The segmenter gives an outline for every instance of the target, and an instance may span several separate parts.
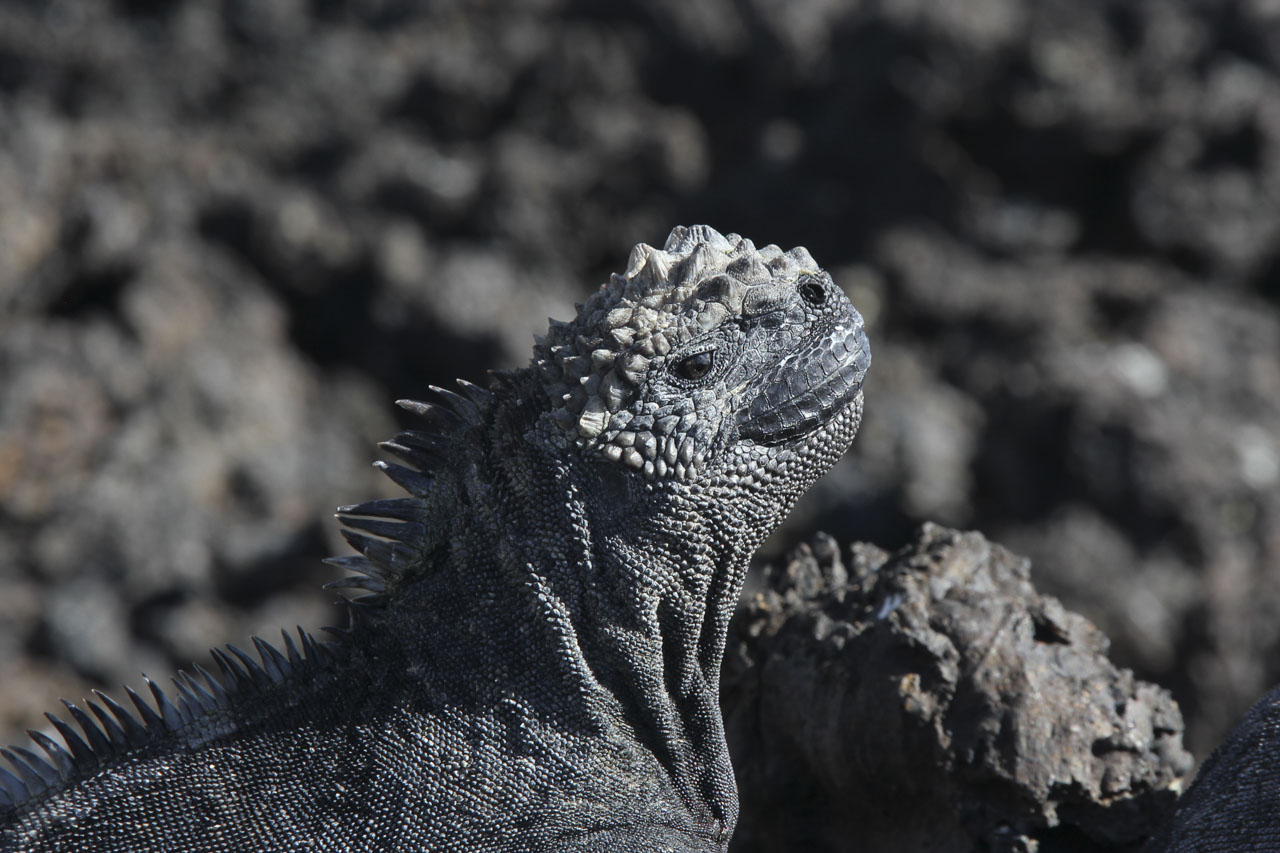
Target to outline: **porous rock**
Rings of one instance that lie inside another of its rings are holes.
[[[1107,659],[1107,638],[1086,619],[1036,591],[1030,580],[1030,563],[982,537],[926,523],[908,545],[892,555],[865,543],[852,545],[843,556],[834,540],[820,533],[782,565],[765,569],[764,590],[742,606],[730,645],[723,688],[728,731],[744,807],[735,850],[803,849],[817,851],[1128,850],[1139,844],[1166,820],[1193,762],[1182,744],[1182,714],[1166,690],[1139,680]]]

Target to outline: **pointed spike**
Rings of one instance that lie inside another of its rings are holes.
[[[130,687],[125,685],[124,690],[137,709],[141,720],[149,732],[156,733],[161,733],[167,730],[163,716],[149,705],[145,700]],[[148,679],[144,676],[144,680],[150,683]]]
[[[491,405],[494,400],[494,396],[489,390],[463,379],[457,379],[456,383],[470,400],[478,406],[483,407]]]
[[[364,555],[369,559],[375,562],[383,562],[369,554],[369,551],[382,542],[363,535],[347,528],[343,528],[339,532],[342,536],[352,548]]]
[[[385,597],[380,600],[365,601],[361,599],[376,598],[369,596],[361,596],[356,598],[344,597],[343,602],[347,616],[347,630],[353,635],[368,626],[370,610],[382,607],[385,603]]]
[[[186,673],[180,670],[171,678],[177,697],[174,703],[182,719],[183,725],[190,725],[201,715],[205,713],[206,709],[201,697],[193,690],[194,680]]]
[[[56,773],[58,779],[64,779],[72,775],[76,769],[76,764],[71,754],[60,744],[39,730],[27,729],[27,734],[41,749],[48,757],[47,762]]]
[[[152,694],[167,728],[172,731],[178,730],[191,721],[170,699],[156,682],[144,676],[144,681]]]
[[[203,712],[203,707],[194,693],[180,677],[181,673],[170,678],[177,699],[174,704],[182,718],[183,722],[189,724],[199,713]]]
[[[434,477],[438,471],[443,470],[443,458],[436,454],[413,448],[395,441],[389,440],[377,443],[378,449],[387,454],[396,458],[399,463],[405,463],[411,470],[428,477]]]
[[[430,492],[434,481],[429,475],[392,463],[379,461],[374,463],[374,467],[378,468],[404,490],[417,497],[426,497]]]
[[[251,638],[260,657],[263,665],[271,679],[277,683],[284,680],[291,672],[288,661],[274,646],[259,637],[255,636]]]
[[[464,423],[463,419],[460,414],[445,405],[412,400],[402,399],[394,402],[398,407],[424,418],[429,422],[448,431],[453,431]]]
[[[157,710],[167,729],[175,731],[181,728],[187,721],[183,713],[164,691],[160,685],[143,674],[143,680],[153,697]]]
[[[431,403],[404,398],[394,401],[396,406],[411,413],[423,416],[430,416],[437,407]]]
[[[391,542],[370,538],[346,528],[339,532],[351,546],[374,562],[399,574],[422,561],[422,555],[418,550],[402,542]]]
[[[236,656],[248,672],[250,677],[257,686],[262,689],[270,687],[273,681],[262,666],[248,654],[234,645],[229,644],[225,647]]]
[[[200,664],[195,664],[193,667],[197,674],[204,680],[207,687],[207,691],[212,697],[217,705],[222,705],[226,703],[229,697],[221,682],[211,673]]]
[[[361,614],[357,613],[358,609],[353,603],[350,597],[344,595],[340,595],[341,602],[344,606],[344,611],[347,618],[347,631],[355,631]]]
[[[218,706],[217,699],[192,676],[188,673],[180,670],[174,680],[175,686],[178,690],[183,702],[189,704],[192,710],[192,719],[197,711],[207,713],[216,710]]]
[[[394,441],[409,448],[420,449],[438,456],[443,459],[447,459],[456,451],[456,444],[453,439],[435,432],[416,430],[407,430],[399,433],[394,437]]]
[[[362,595],[349,600],[352,605],[362,608],[383,607],[388,603],[389,599],[387,595],[379,593],[370,593],[372,594]]]
[[[85,737],[89,749],[94,756],[109,757],[115,753],[115,748],[110,738],[85,712],[75,705],[68,701],[62,700],[63,705],[79,726]],[[56,721],[55,724],[66,740],[67,735]],[[68,738],[68,744],[75,750],[75,746]],[[91,708],[96,706],[89,702]]]
[[[339,515],[340,522],[349,528],[364,531],[382,539],[405,543],[411,545],[425,537],[425,528],[420,524],[415,522],[387,521]]]
[[[104,731],[114,745],[120,750],[145,743],[147,738],[146,730],[136,718],[105,693],[99,690],[93,690],[94,694],[102,704],[106,706],[106,710],[91,701],[87,703],[90,709],[101,723]]]
[[[72,726],[51,713],[46,712],[45,716],[58,732],[69,749],[75,765],[80,770],[87,770],[97,766],[98,760],[90,744],[81,737]]]
[[[327,565],[333,566],[338,568],[363,574],[369,573],[371,568],[378,568],[367,559],[360,555],[343,555],[324,558],[322,562]]]
[[[285,629],[281,628],[281,634],[290,666],[294,670],[301,666],[304,662],[297,646],[290,635]]]
[[[0,806],[10,807],[31,798],[32,793],[20,777],[11,772],[6,768],[0,766],[0,796]]]
[[[366,590],[370,592],[381,594],[386,592],[385,585],[378,579],[365,576],[352,576],[324,584],[321,589],[342,589],[349,588]]]
[[[48,784],[56,783],[60,778],[56,768],[42,757],[26,748],[18,746],[10,746],[9,750],[18,756]]]
[[[296,627],[302,647],[303,653],[308,660],[317,661],[321,653],[320,648],[315,639],[310,633],[304,631],[300,626]]]
[[[321,630],[341,640],[344,640],[350,636],[351,632],[349,628],[341,628],[334,626],[325,626],[321,628]]]
[[[429,472],[441,468],[444,461],[444,457],[434,452],[412,447],[393,441],[378,442],[379,449],[391,454],[408,463],[421,472]]]
[[[7,759],[15,769],[27,788],[34,795],[39,795],[48,789],[50,783],[57,780],[56,771],[42,759],[24,748],[12,746],[7,749],[0,749],[0,755]]]
[[[210,652],[228,680],[228,686],[232,689],[254,685],[253,680],[238,662],[221,649],[211,649]]]
[[[450,390],[438,386],[428,385],[429,389],[443,400],[450,408],[467,422],[471,424],[480,424],[482,420],[482,413],[479,407],[472,401]]]
[[[423,513],[423,503],[411,499],[399,498],[368,501],[359,504],[340,506],[336,511],[339,517],[357,516],[372,518],[384,518],[410,522],[419,520]]]
[[[328,558],[322,562],[336,567],[387,582],[398,576],[395,572],[377,564],[365,557],[349,555],[345,556]]]
[[[425,529],[414,521],[386,521],[382,519],[369,519],[356,515],[338,515],[338,519],[345,525],[354,530],[362,530],[366,533],[370,533],[381,539],[391,539],[397,542],[409,542],[425,533]]]
[[[490,377],[490,387],[495,395],[500,395],[509,398],[517,396],[519,390],[516,378],[510,371],[502,370],[491,370],[487,373]]]

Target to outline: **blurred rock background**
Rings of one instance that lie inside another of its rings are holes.
[[[808,246],[868,317],[874,352],[865,425],[849,458],[809,496],[771,546],[774,555],[812,528],[896,548],[923,519],[975,529],[1034,559],[1033,582],[1096,622],[1112,639],[1114,660],[1175,691],[1200,758],[1280,672],[1280,6],[1275,0],[652,0],[626,3],[369,0],[10,0],[0,5],[0,733],[38,724],[55,701],[204,659],[206,645],[338,621],[319,558],[343,550],[328,516],[335,505],[395,491],[368,466],[396,425],[392,399],[524,361],[533,335],[622,266],[633,242],[661,243],[672,224],[706,222],[764,243]]]

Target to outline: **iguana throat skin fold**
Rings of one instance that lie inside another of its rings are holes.
[[[662,250],[637,245],[625,273],[611,278],[568,323],[553,323],[528,368],[494,376],[487,391],[462,382],[462,394],[437,389],[439,404],[404,403],[428,418],[430,430],[405,433],[382,446],[409,464],[382,466],[412,497],[340,509],[349,540],[362,556],[337,559],[358,574],[344,583],[369,594],[352,602],[353,625],[331,644],[285,639],[285,653],[257,640],[260,661],[235,649],[219,653],[223,677],[178,675],[174,700],[153,686],[156,708],[136,696],[137,717],[105,698],[68,710],[81,729],[57,721],[66,746],[36,735],[48,759],[15,748],[0,779],[0,850],[329,851],[705,851],[726,849],[737,815],[737,799],[717,690],[727,628],[751,555],[804,491],[843,454],[859,425],[869,351],[860,315],[803,248],[783,251],[697,226],[674,229]]]

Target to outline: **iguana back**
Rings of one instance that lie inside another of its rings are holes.
[[[14,772],[0,771],[0,839],[8,850],[332,851],[724,850],[737,817],[737,799],[719,712],[718,683],[727,627],[751,555],[805,489],[843,454],[859,423],[869,353],[860,315],[803,248],[785,252],[698,226],[674,229],[663,250],[637,245],[625,274],[613,276],[568,323],[554,323],[527,369],[494,375],[487,391],[463,382],[461,394],[434,388],[441,403],[403,403],[427,418],[429,429],[404,433],[382,446],[408,464],[382,466],[411,496],[340,509],[348,539],[361,555],[336,560],[357,573],[344,584],[366,593],[351,603],[352,625],[330,644],[286,637],[281,651],[257,640],[258,659],[232,648],[216,653],[223,675],[178,675],[172,699],[151,684],[156,707],[133,695],[136,717],[106,698],[67,710],[78,727],[55,721],[65,745],[34,735],[46,758],[16,747],[7,754]]]
[[[1200,768],[1192,786],[1180,800],[1173,816],[1163,832],[1144,848],[1144,853],[1238,853],[1242,851],[1274,851],[1280,849],[1280,686],[1276,686],[1260,699],[1245,715]]]

